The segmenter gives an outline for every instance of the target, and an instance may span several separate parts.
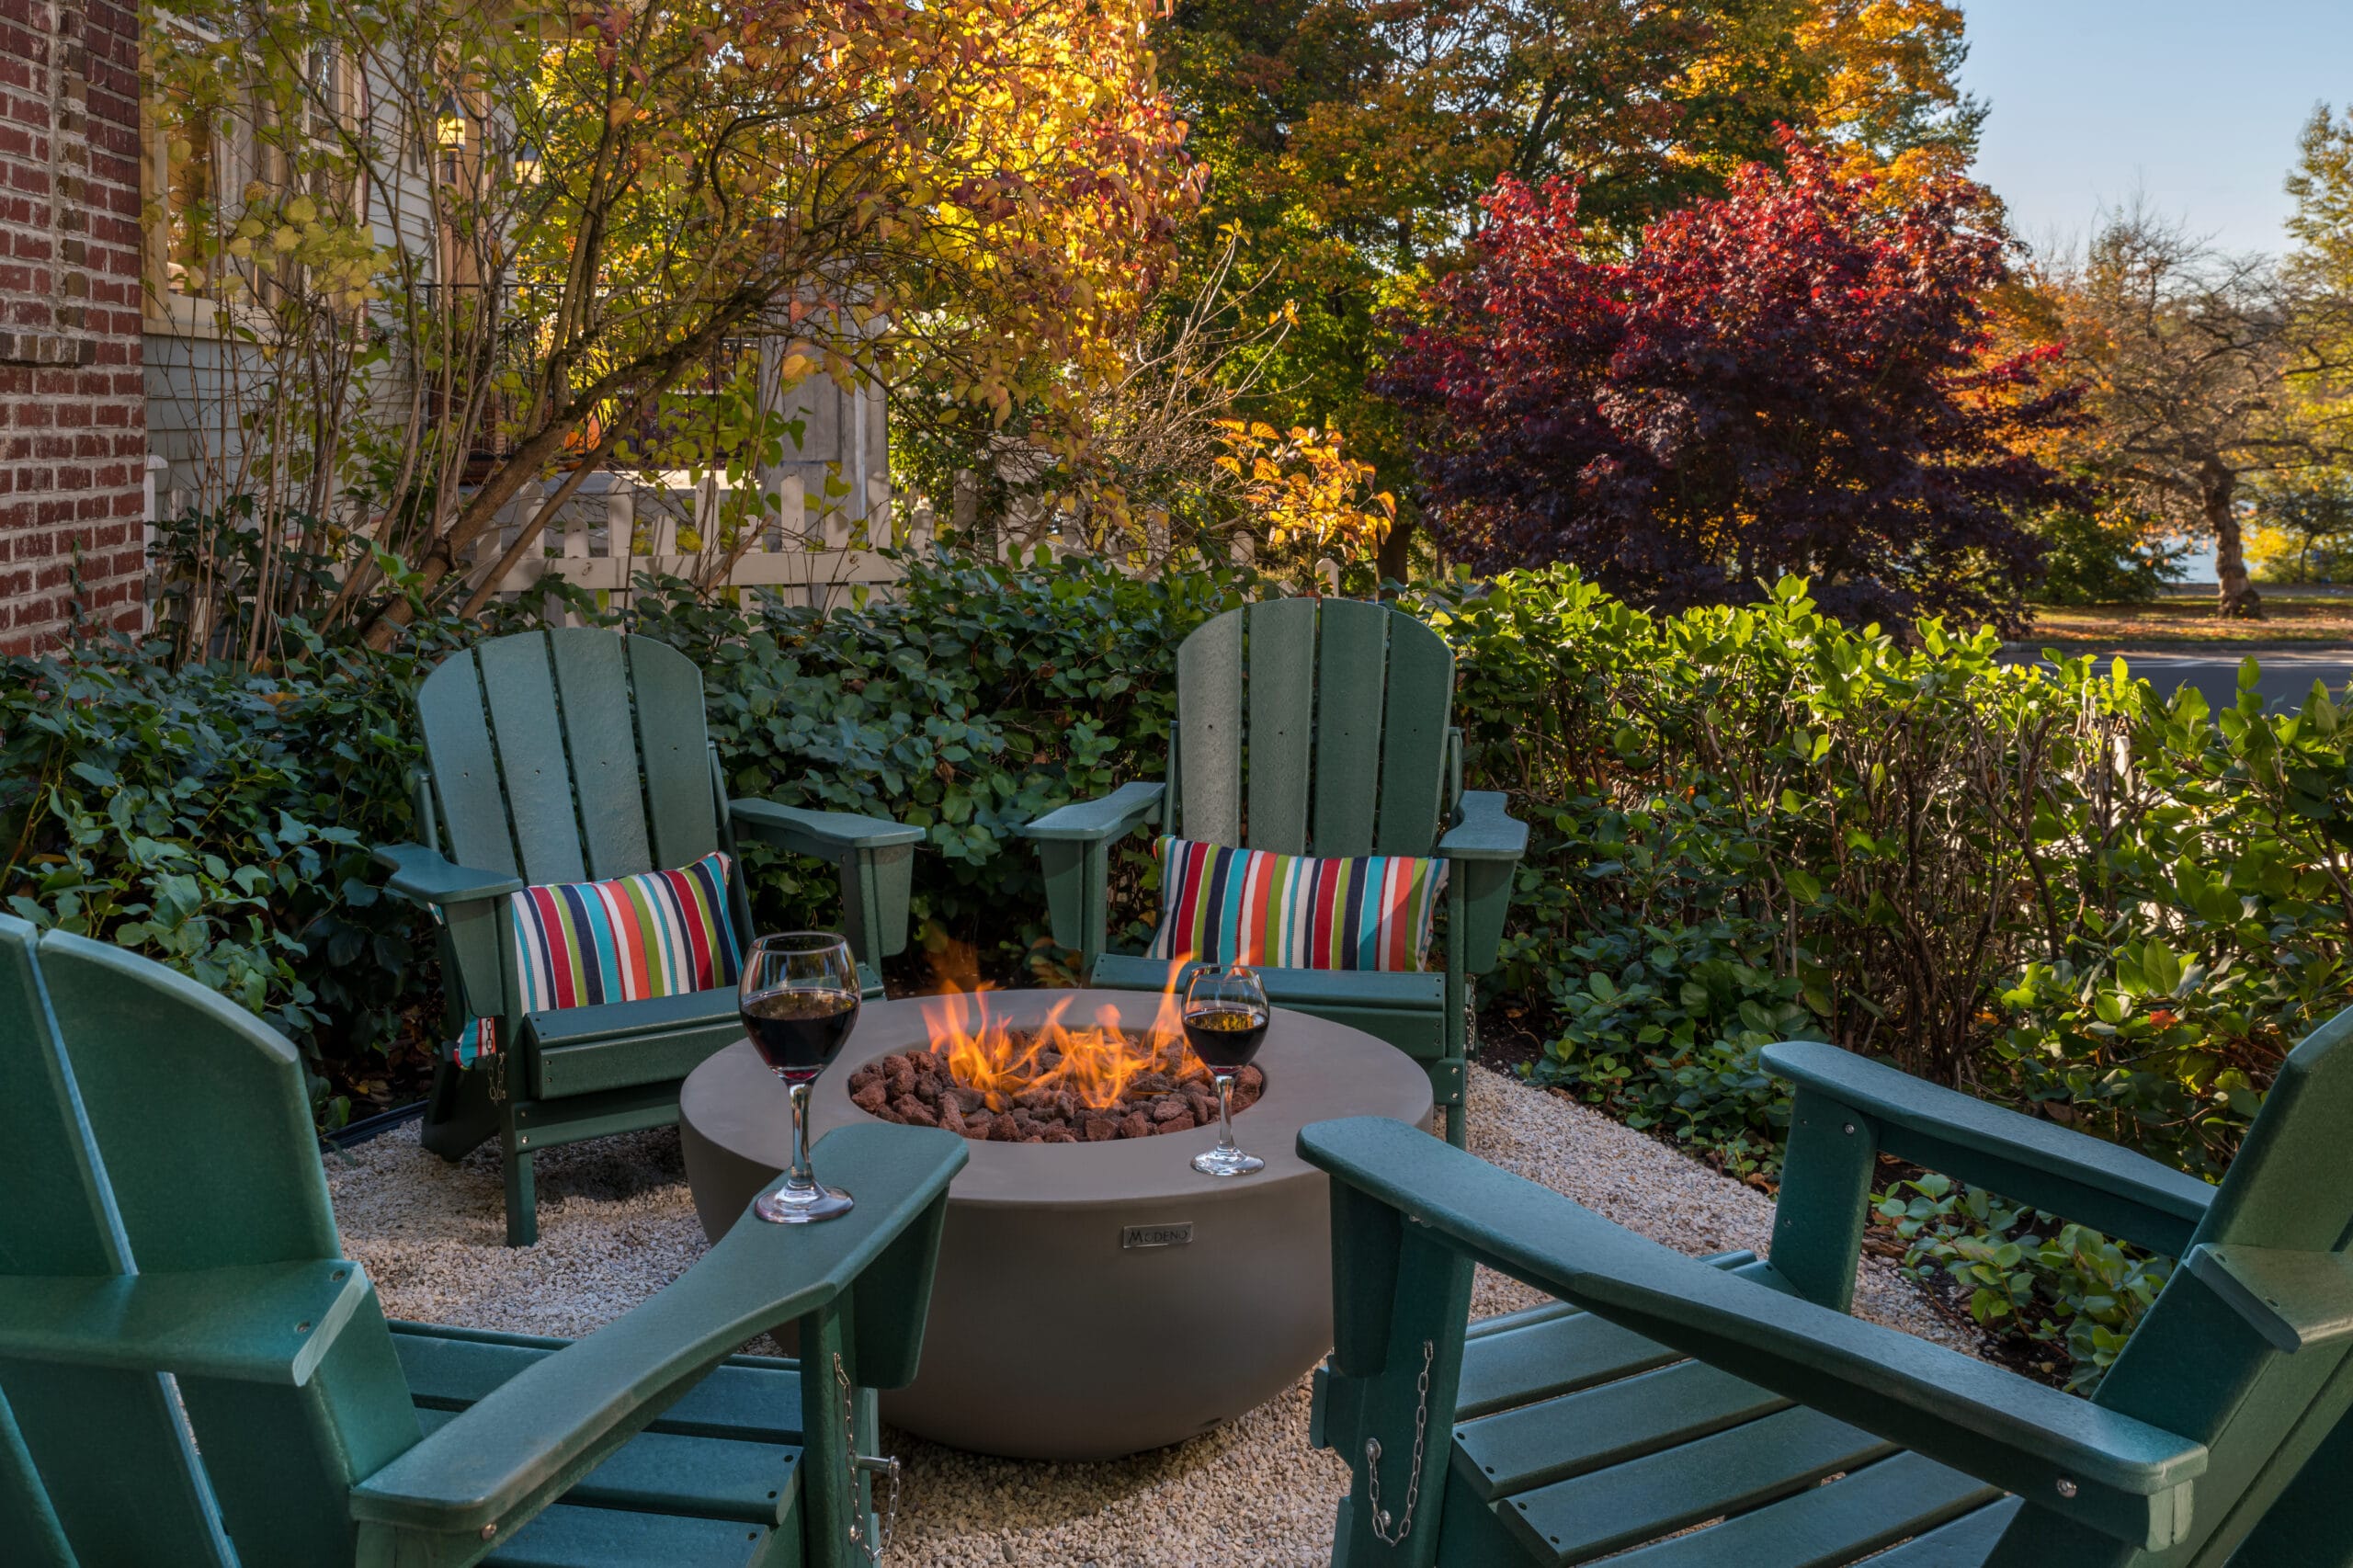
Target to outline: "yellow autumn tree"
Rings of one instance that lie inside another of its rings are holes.
[[[267,300],[315,285],[342,290],[342,309],[316,312],[317,349],[268,332],[267,354],[332,370],[334,418],[309,423],[321,512],[360,520],[339,537],[353,566],[331,607],[388,642],[416,603],[437,600],[526,483],[551,482],[543,517],[586,475],[643,442],[662,443],[660,468],[747,466],[789,443],[774,381],[742,346],[767,342],[785,382],[822,369],[839,382],[925,390],[903,410],[919,419],[938,397],[997,419],[1017,403],[1068,439],[1083,439],[1088,388],[1119,369],[1119,342],[1165,272],[1198,186],[1144,39],[1151,0],[938,0],[880,7],[860,0],[571,0],[483,7],[470,0],[246,0],[225,13],[210,0],[157,0],[149,40],[151,97],[204,103],[271,147],[267,176],[192,213],[191,256],[224,278],[255,272],[253,249],[289,229],[320,258],[246,292]],[[356,290],[335,233],[367,238],[375,274]],[[480,605],[498,574],[477,571],[462,605]],[[264,418],[247,433],[246,449],[267,449],[276,427]],[[532,520],[506,555],[537,549]],[[311,225],[292,221],[294,200],[314,204]]]
[[[1962,8],[1949,0],[1805,0],[1806,12],[1796,27],[1797,41],[1821,75],[1813,105],[1817,126],[1825,142],[1841,150],[1845,175],[1874,174],[1886,183],[1890,198],[1900,203],[1939,177],[1962,176],[1972,159],[1985,108],[1961,93],[1955,76],[1966,51]]]
[[[1217,426],[1227,450],[1215,460],[1217,468],[1238,482],[1239,497],[1250,528],[1273,548],[1305,546],[1361,557],[1377,552],[1397,517],[1393,494],[1373,489],[1374,466],[1346,456],[1341,432],[1297,426],[1285,433],[1260,421],[1220,420]]]

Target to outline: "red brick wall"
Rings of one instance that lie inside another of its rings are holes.
[[[0,651],[19,652],[55,643],[68,628],[77,573],[83,610],[93,620],[134,627],[143,612],[142,510],[146,443],[141,347],[140,153],[136,5],[106,0],[0,0]]]

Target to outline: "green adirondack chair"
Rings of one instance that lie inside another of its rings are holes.
[[[1493,968],[1527,829],[1509,817],[1505,795],[1461,789],[1461,733],[1450,724],[1454,659],[1443,638],[1415,618],[1376,603],[1290,597],[1222,613],[1189,634],[1177,651],[1178,712],[1164,783],[1131,782],[1100,800],[1064,806],[1018,829],[1039,846],[1055,941],[1080,952],[1082,971],[1095,986],[1158,991],[1169,981],[1164,961],[1106,951],[1110,848],[1139,825],[1158,821],[1189,840],[1290,854],[1435,856],[1447,859],[1445,970],[1429,973],[1261,969],[1270,1001],[1361,1029],[1396,1046],[1427,1065],[1437,1104],[1449,1108],[1449,1138],[1461,1146],[1471,978]]]
[[[1798,1089],[1771,1257],[1687,1258],[1397,1123],[1364,1119],[1308,1126],[1299,1147],[1333,1176],[1336,1352],[1319,1381],[1315,1429],[1355,1470],[1334,1558],[1342,1567],[1581,1563],[1604,1556],[1617,1568],[2345,1568],[2353,1551],[2353,1262],[2345,1250],[2353,1213],[2353,1010],[2293,1051],[2226,1180],[2212,1188],[2128,1151],[1934,1086],[1822,1044],[1778,1044],[1765,1059]],[[2078,1398],[1929,1342],[1847,1316],[1876,1154],[1885,1151],[2183,1260],[2093,1399]],[[1464,1329],[1474,1260],[1553,1293],[1557,1302]]]
[[[838,866],[847,931],[870,997],[883,994],[872,964],[904,949],[912,853],[923,832],[881,819],[729,799],[707,728],[700,672],[666,643],[591,628],[496,638],[446,660],[421,684],[417,699],[427,764],[412,783],[422,843],[378,846],[391,892],[437,912],[453,1032],[469,1018],[494,1019],[501,1060],[491,1072],[438,1065],[422,1133],[426,1147],[454,1161],[495,1134],[501,1141],[509,1244],[537,1240],[533,1155],[557,1144],[675,1122],[680,1081],[707,1057],[742,1036],[733,989],[561,1010],[523,1012],[514,970],[507,896],[524,886],[602,880],[683,867],[745,835]],[[731,918],[746,943],[753,930],[740,859],[730,886]]]
[[[517,1568],[850,1568],[872,1539],[873,1388],[903,1385],[915,1370],[949,1184],[967,1155],[952,1135],[882,1127],[835,1132],[818,1166],[856,1191],[856,1210],[826,1226],[777,1227],[748,1217],[665,1291],[578,1343],[390,1323],[361,1267],[341,1256],[295,1050],[256,1018],[174,972],[118,949],[0,917],[0,1148],[8,1195],[0,1207],[0,1561],[17,1568],[452,1568],[480,1561]],[[802,1361],[729,1357],[748,1336],[796,1324]]]

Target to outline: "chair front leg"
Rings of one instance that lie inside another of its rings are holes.
[[[489,1070],[494,1083],[505,1086],[496,1096],[502,1155],[506,1245],[520,1247],[534,1245],[539,1238],[536,1216],[535,1154],[529,1130],[518,1128],[517,1113],[528,1079],[522,1041],[511,1039],[503,1044],[500,1056]]]
[[[1446,1103],[1449,1143],[1457,1148],[1467,1148],[1468,1062],[1472,999],[1465,954],[1470,942],[1468,893],[1463,875],[1456,874],[1448,879],[1449,926],[1444,998],[1443,1035],[1446,1059],[1440,1065],[1449,1068],[1454,1093]]]
[[[855,849],[837,862],[845,924],[856,958],[878,969],[882,959],[899,955],[907,946],[914,846],[909,844]]]
[[[1794,1096],[1769,1257],[1774,1268],[1803,1297],[1839,1312],[1850,1312],[1879,1148],[1878,1127],[1870,1118],[1813,1090],[1801,1087]]]
[[[1398,1212],[1338,1180],[1331,1188],[1336,1339],[1332,1379],[1355,1385],[1333,1392],[1326,1437],[1354,1471],[1336,1568],[1429,1568],[1436,1563],[1472,1278],[1472,1260],[1438,1242],[1422,1227],[1405,1225]]]
[[[1091,977],[1095,963],[1108,947],[1108,888],[1110,840],[1039,839],[1037,843],[1054,940],[1063,947],[1075,949],[1081,957],[1077,970],[1083,980]]]

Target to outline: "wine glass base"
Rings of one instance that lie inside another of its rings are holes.
[[[808,1223],[836,1218],[850,1211],[854,1206],[852,1195],[841,1189],[814,1186],[803,1189],[783,1187],[756,1198],[752,1210],[760,1220],[776,1223]]]
[[[1218,1176],[1229,1176],[1251,1174],[1264,1168],[1264,1160],[1234,1148],[1216,1147],[1197,1155],[1190,1161],[1193,1168],[1203,1174]]]

